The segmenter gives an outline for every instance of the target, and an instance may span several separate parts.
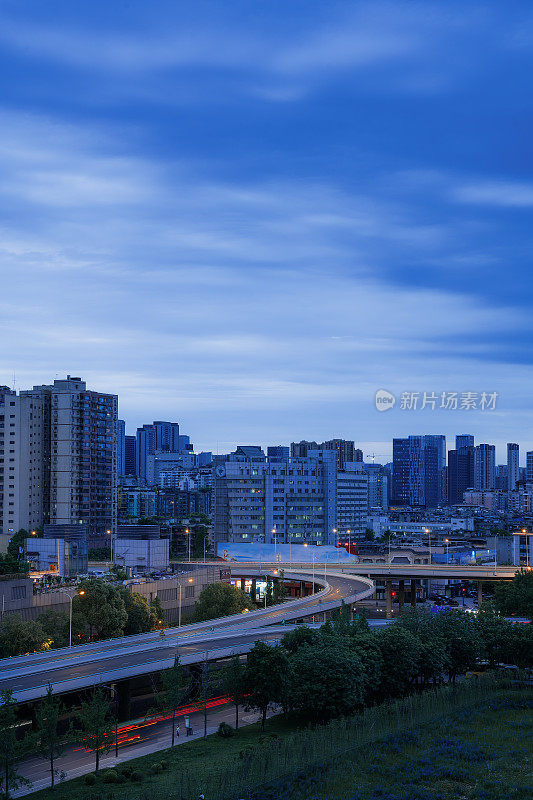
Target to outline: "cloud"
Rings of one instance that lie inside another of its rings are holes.
[[[229,94],[244,92],[269,101],[286,103],[299,100],[311,90],[342,73],[378,76],[387,91],[405,91],[423,94],[442,91],[458,70],[464,76],[472,72],[472,65],[464,63],[465,53],[472,53],[469,41],[473,29],[483,29],[483,14],[476,6],[462,7],[460,15],[443,2],[420,3],[414,2],[395,3],[378,1],[353,4],[337,3],[304,15],[283,13],[283,25],[279,25],[282,8],[257,16],[246,9],[210,6],[208,11],[199,4],[196,14],[183,15],[170,4],[162,15],[164,25],[151,13],[138,16],[115,14],[113,27],[86,23],[82,28],[72,17],[53,23],[50,19],[29,21],[14,10],[9,16],[5,10],[0,26],[0,40],[6,48],[26,58],[38,59],[90,73],[92,79],[105,78],[104,93],[138,94],[159,102],[197,102],[199,93],[172,82],[165,91],[157,84],[163,76],[186,74],[189,82],[192,69],[202,95],[210,88],[201,77],[210,71],[229,89]],[[452,42],[456,50],[451,64],[444,54]],[[223,98],[215,91],[218,102]]]
[[[533,207],[533,183],[511,182],[503,180],[501,181],[481,181],[457,187],[453,192],[452,197],[460,203],[515,208],[528,208]]]

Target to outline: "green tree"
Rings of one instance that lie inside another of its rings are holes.
[[[380,632],[376,639],[381,651],[382,663],[380,694],[382,698],[401,696],[407,693],[416,679],[422,650],[420,642],[417,636],[408,630],[395,624],[388,626]]]
[[[73,631],[82,638],[86,638],[91,641],[96,641],[123,636],[127,620],[127,614],[124,600],[119,587],[114,586],[96,578],[90,578],[81,582],[78,587],[78,593],[74,597],[72,602],[73,624]],[[79,594],[82,589],[84,594]]]
[[[78,714],[79,729],[76,740],[87,749],[95,754],[95,771],[98,772],[101,754],[109,751],[112,743],[112,733],[114,729],[114,723],[109,702],[102,688],[98,687],[93,690],[89,700],[82,703]]]
[[[505,615],[514,615],[523,616],[533,620],[533,571],[520,570],[515,576],[511,582],[499,582],[495,588],[494,599],[495,608]]]
[[[509,650],[511,634],[513,625],[495,612],[493,608],[488,607],[482,608],[478,612],[476,620],[480,638],[481,656],[489,661],[491,667],[500,662],[507,663],[507,655]]]
[[[156,696],[157,707],[164,713],[170,715],[172,729],[171,734],[171,746],[173,747],[175,743],[175,727],[176,713],[188,693],[189,687],[188,682],[184,679],[183,670],[177,655],[172,667],[163,671],[161,675],[162,689]]]
[[[160,628],[164,626],[165,614],[160,598],[156,595],[150,602],[150,607],[153,612],[155,619],[155,624],[156,628]]]
[[[226,665],[223,670],[222,677],[223,690],[228,697],[230,697],[235,707],[235,729],[238,730],[239,720],[239,706],[243,704],[246,693],[245,678],[245,667],[238,655],[234,655]]]
[[[284,649],[278,645],[273,646],[257,641],[248,655],[245,672],[246,702],[247,707],[257,709],[261,714],[261,730],[264,730],[265,723],[268,710],[273,704],[284,702],[289,678],[289,662],[288,657]]]
[[[67,613],[63,612],[58,612],[48,609],[38,616],[37,621],[43,628],[45,636],[45,640],[49,641],[52,648],[66,647],[69,643],[69,617]]]
[[[28,562],[13,557],[6,553],[7,554],[0,553],[0,575],[27,575],[29,572],[29,566]]]
[[[119,593],[122,598],[126,612],[127,618],[124,628],[124,635],[130,635],[148,632],[156,629],[158,620],[155,608],[150,605],[145,597],[136,592],[132,592],[128,587],[123,586],[118,589]]]
[[[25,539],[29,537],[29,532],[24,529],[19,529],[11,538],[8,544],[6,552],[12,559],[18,560],[22,560],[25,542]]]
[[[302,647],[311,646],[319,644],[320,638],[319,632],[304,625],[298,625],[292,630],[284,634],[280,642],[282,647],[290,654],[294,654]]]
[[[10,792],[24,786],[31,786],[30,782],[19,773],[18,766],[28,755],[34,746],[35,737],[27,733],[23,739],[17,738],[17,726],[16,703],[13,698],[13,692],[9,690],[0,690],[0,787],[6,800],[10,797]]]
[[[249,595],[243,591],[229,584],[223,583],[213,583],[205,587],[200,594],[198,600],[195,605],[194,616],[194,621],[204,621],[230,615],[241,613],[246,609],[249,610],[255,608]]]
[[[447,609],[434,616],[433,623],[440,638],[441,646],[445,649],[447,658],[447,668],[449,679],[455,682],[457,676],[464,674],[469,670],[473,668],[480,651],[480,637],[479,628],[475,616],[470,613]]]
[[[61,735],[59,731],[59,721],[64,712],[63,706],[59,698],[54,696],[51,683],[49,684],[45,698],[40,702],[36,712],[37,734],[40,752],[43,758],[48,760],[50,765],[51,789],[54,789],[55,781],[55,761],[64,751],[67,739],[67,735]]]
[[[363,668],[364,686],[364,701],[366,705],[371,705],[375,703],[380,695],[380,688],[382,680],[383,660],[381,650],[377,641],[377,635],[369,629],[367,630],[354,626],[352,635],[350,636],[349,645],[353,650],[361,662]]]
[[[289,688],[289,705],[294,710],[317,721],[326,721],[334,717],[350,714],[362,706],[365,689],[365,677],[362,663],[355,651],[349,648],[347,639],[340,639],[334,649],[328,646],[306,646],[299,648],[291,658],[291,680]]]
[[[0,623],[0,657],[4,658],[49,649],[46,634],[40,622],[34,620],[24,621],[19,615],[13,614],[4,615],[4,617]]]

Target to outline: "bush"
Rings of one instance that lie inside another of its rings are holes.
[[[138,770],[134,770],[131,774],[131,780],[137,782],[141,782],[144,778],[144,776],[142,772]]]
[[[235,732],[232,726],[225,722],[220,722],[217,732],[218,735],[223,738],[229,738],[234,735]]]
[[[108,769],[105,773],[104,771],[103,779],[105,783],[116,783],[120,782],[119,775],[117,771],[112,769]]]
[[[157,774],[162,771],[161,770],[161,766],[159,763],[155,763],[150,765],[149,769],[151,774],[153,775]]]
[[[85,775],[84,781],[87,786],[93,786],[96,782],[96,777],[94,773],[89,773]]]
[[[169,765],[168,761],[164,760],[162,760],[160,764],[161,770],[165,770],[168,769]]]

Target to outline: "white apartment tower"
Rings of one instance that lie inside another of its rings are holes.
[[[21,528],[31,530],[45,523],[62,525],[83,524],[88,535],[99,536],[116,529],[117,502],[117,430],[118,400],[116,396],[87,390],[85,381],[68,376],[63,380],[56,380],[53,385],[36,386],[19,394],[6,388],[0,389],[0,532],[9,536]]]

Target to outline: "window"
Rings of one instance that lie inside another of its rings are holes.
[[[11,600],[20,600],[26,598],[26,585],[21,585],[12,587],[11,596]]]

